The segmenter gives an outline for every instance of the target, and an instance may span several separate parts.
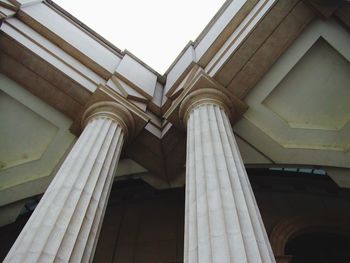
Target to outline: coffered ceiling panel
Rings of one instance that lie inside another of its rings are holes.
[[[349,86],[350,80],[350,63],[327,42],[321,36],[317,41],[306,53],[265,99],[262,104],[288,123],[289,127],[296,128],[313,129],[338,130],[342,129],[350,119],[350,90]]]
[[[44,191],[51,180],[56,168],[62,159],[65,153],[74,141],[75,137],[69,130],[72,122],[71,120],[36,97],[23,88],[18,84],[4,75],[0,73],[0,206],[4,205],[35,195],[40,194]]]
[[[236,133],[250,143],[275,162],[295,164],[300,163],[305,164],[350,167],[350,55],[350,35],[340,24],[332,20],[325,21],[317,20],[312,23],[280,58],[270,70],[251,92],[246,99],[249,108],[242,119],[234,128]]]
[[[58,131],[57,127],[10,96],[0,90],[0,124],[0,135],[1,133],[0,142],[0,165],[1,169],[5,169],[39,159],[46,150],[51,141]]]

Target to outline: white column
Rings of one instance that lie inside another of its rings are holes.
[[[185,232],[184,263],[224,263],[233,262],[237,263],[246,262],[254,263],[275,261],[261,217],[238,149],[228,116],[232,106],[224,93],[209,89],[191,93],[188,98],[184,100],[180,108],[180,116],[187,125],[187,150],[186,175]]]
[[[17,262],[21,263],[38,262],[91,262],[92,260],[98,236],[114,175],[128,127],[133,120],[131,115],[125,108],[115,103],[105,102],[93,105],[85,113],[84,118],[86,125],[82,133],[46,191],[40,202],[11,249],[4,262]]]

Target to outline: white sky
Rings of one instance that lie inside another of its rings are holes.
[[[160,73],[163,74],[181,51],[190,40],[195,40],[200,33],[223,4],[225,0],[113,0],[84,1],[82,0],[53,0],[59,5],[92,29],[122,50],[127,49],[147,64]]]

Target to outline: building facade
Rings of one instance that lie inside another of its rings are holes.
[[[27,0],[1,0],[0,5],[0,215],[4,262],[291,262],[349,262],[349,223],[350,151],[350,3],[346,1],[306,0],[228,0],[195,41],[188,44],[164,75],[160,75],[128,51],[121,51],[51,1]],[[17,240],[12,244],[7,238]]]

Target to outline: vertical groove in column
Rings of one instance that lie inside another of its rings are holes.
[[[107,179],[104,184],[102,193],[98,203],[97,210],[93,219],[92,228],[89,234],[87,244],[83,252],[82,257],[82,262],[92,262],[93,257],[101,227],[105,211],[107,205],[108,197],[110,193],[117,165],[120,155],[124,140],[123,132],[120,126],[118,126],[116,132],[115,139],[111,144],[111,149],[109,154],[110,160],[110,164],[103,166],[106,170],[107,175]]]
[[[76,173],[85,163],[87,154],[93,146],[93,142],[97,139],[97,134],[102,127],[102,123],[96,123],[90,133],[86,132],[86,140],[85,149],[81,141],[77,141],[77,147],[80,151],[75,151],[69,154],[69,160],[65,161],[56,175],[58,179],[55,183],[55,187],[51,187],[50,191],[48,192],[47,197],[42,207],[37,207],[34,213],[37,213],[38,220],[33,221],[27,234],[23,235],[23,240],[20,245],[15,256],[17,256],[19,262],[38,262],[38,258],[43,251],[47,261],[49,261],[48,257],[52,257],[52,254],[48,251],[44,251],[42,250],[52,229],[65,201],[70,187],[65,186],[70,182],[72,184],[71,180],[77,179],[76,177],[68,176],[72,173]],[[81,154],[83,155],[76,164],[77,156]],[[82,151],[83,147],[86,151]]]
[[[210,227],[211,228],[208,208],[207,189],[205,173],[205,169],[203,157],[203,152],[202,148],[204,143],[202,134],[200,132],[203,125],[202,121],[202,117],[199,111],[198,111],[194,113],[195,115],[195,127],[199,127],[199,129],[194,129],[195,142],[194,146],[195,154],[195,163],[194,167],[195,173],[195,179],[196,199],[196,213],[202,215],[196,217],[197,224],[197,228],[198,250],[198,258],[199,262],[205,261],[212,260],[212,248],[211,244]]]
[[[4,262],[86,262],[91,261],[91,254],[94,250],[95,243],[112,182],[114,173],[120,154],[124,139],[123,131],[118,123],[107,118],[101,117],[96,117],[89,122],[48,188],[39,204],[10,251]]]
[[[234,184],[230,176],[230,169],[229,162],[220,162],[220,159],[228,159],[233,158],[227,152],[227,145],[225,142],[225,134],[219,129],[212,129],[216,136],[215,140],[219,143],[216,143],[216,151],[219,153],[215,156],[217,164],[221,164],[218,173],[221,182],[220,184],[226,199],[224,206],[223,204],[226,220],[227,233],[228,235],[230,248],[230,255],[231,261],[237,253],[243,253],[246,257],[246,254],[243,237],[241,230],[241,225],[240,221],[238,217],[238,208],[236,204],[237,201],[235,197],[236,190],[232,187],[236,184]],[[214,109],[211,113],[216,126],[219,127],[220,118],[222,113],[219,107],[216,107],[213,105],[210,106]]]
[[[257,237],[257,242],[259,249],[261,257],[264,258],[264,262],[268,262],[272,256],[273,261],[275,261],[271,247],[269,243],[268,237],[266,232],[264,226],[252,189],[244,166],[243,161],[239,152],[237,144],[235,139],[233,133],[231,126],[227,118],[225,118],[224,120],[226,131],[233,135],[229,137],[230,141],[231,149],[234,149],[235,158],[240,176],[244,183],[245,189],[245,193],[249,201],[250,208],[249,212],[254,215],[252,217],[254,231]]]
[[[105,139],[101,145],[101,147],[91,170],[82,187],[82,191],[75,209],[61,243],[60,248],[56,254],[56,256],[66,262],[68,261],[74,248],[75,253],[82,246],[78,246],[87,242],[87,236],[90,231],[91,218],[90,213],[93,215],[96,209],[94,203],[101,197],[97,196],[97,200],[93,198],[96,190],[98,195],[102,194],[102,189],[97,188],[101,182],[105,182],[107,174],[102,170],[105,165],[110,165],[110,162],[106,163],[108,160],[107,156],[109,152],[115,132],[116,126],[111,124],[112,120],[108,120],[109,124],[108,127],[108,131]],[[93,205],[92,212],[89,208]]]
[[[267,263],[275,261],[255,200],[230,124],[225,112],[218,105],[210,104],[202,104],[193,109],[189,115],[187,126],[186,196],[185,225],[185,238],[184,261],[188,263],[227,262],[236,262]]]
[[[186,175],[185,190],[185,196],[188,196],[188,198],[185,198],[185,213],[184,232],[188,234],[189,228],[188,230],[189,220],[189,205],[190,199],[189,195],[190,193],[189,188],[190,184],[188,175],[187,177]],[[192,139],[192,129],[188,129],[187,133],[187,137],[186,146],[187,144],[186,151],[186,156],[189,156],[189,152],[193,150],[192,144],[193,140]],[[184,261],[189,261],[189,254],[188,250],[190,249],[189,246],[189,235],[184,234],[184,247],[189,249],[185,250],[184,251]],[[187,158],[188,162],[186,164],[186,173],[187,175],[192,167],[193,167],[192,160],[192,159]],[[191,118],[189,122],[192,120]]]
[[[40,262],[50,261],[57,257],[63,262],[67,261],[67,256],[62,255],[62,251],[59,249],[63,242],[64,252],[68,254],[71,247],[79,233],[79,229],[80,223],[75,216],[76,213],[81,216],[85,216],[86,212],[85,209],[79,207],[81,198],[86,198],[86,185],[91,177],[94,173],[94,168],[101,153],[101,149],[105,140],[104,136],[98,136],[98,134],[106,134],[110,126],[110,120],[106,120],[102,122],[102,120],[97,119],[93,122],[101,122],[101,130],[96,135],[96,139],[94,140],[92,145],[80,167],[72,170],[71,178],[74,178],[73,181],[67,180],[64,186],[68,191],[65,196],[65,199],[60,208],[52,219],[54,225],[51,229],[50,233],[48,233],[48,238],[42,250],[46,252],[50,255],[50,259],[42,253],[37,261]],[[70,240],[66,240],[68,235],[71,236]]]
[[[213,105],[207,105],[207,107],[199,107],[198,110],[202,116],[202,120],[203,125],[201,135],[203,138],[203,162],[205,167],[204,176],[207,190],[209,226],[211,231],[210,231],[212,254],[212,262],[230,262],[229,250],[225,218],[225,212],[223,208],[224,203],[222,199],[222,193],[219,178],[217,155],[212,155],[213,152],[218,153],[215,147],[218,143],[218,138],[215,137],[214,131],[212,128],[214,120],[211,115]]]
[[[11,259],[15,261],[16,257],[19,263],[23,252],[20,250],[25,251],[25,247],[31,243],[27,240],[34,236],[28,235],[24,233],[30,232],[33,228],[33,224],[37,223],[37,222],[41,223],[44,218],[43,214],[45,213],[48,208],[47,203],[52,200],[53,191],[55,191],[55,187],[52,185],[59,185],[63,182],[62,178],[55,176],[45,193],[48,193],[43,196],[36,209],[37,212],[33,213],[24,227],[20,235],[13,246],[5,259],[6,260]],[[82,136],[81,143],[75,146],[72,150],[70,154],[75,156],[75,152],[80,151],[80,149],[90,136],[92,129],[90,130],[84,130],[83,132],[84,136]],[[63,162],[61,169],[71,165],[73,162]],[[13,256],[14,252],[16,252],[16,256]],[[31,229],[29,232],[29,228]]]
[[[226,151],[226,155],[230,157],[231,162],[235,164],[229,167],[231,169],[230,176],[231,180],[234,181],[234,185],[239,189],[235,191],[237,200],[242,200],[239,202],[237,202],[238,209],[236,210],[240,211],[238,214],[241,222],[240,226],[242,230],[245,234],[245,239],[244,239],[246,254],[248,261],[253,262],[261,262],[260,253],[256,239],[256,236],[254,232],[254,222],[252,222],[250,213],[250,203],[248,198],[251,198],[250,194],[245,191],[244,187],[247,177],[241,178],[240,172],[245,170],[241,163],[237,163],[234,152],[238,151],[236,150],[232,144],[230,144],[229,138],[229,134],[233,135],[232,130],[226,130],[227,126],[226,127],[223,125],[225,116],[225,113],[217,109],[219,117],[218,119],[219,123],[219,128],[221,127],[225,132],[228,136],[223,136],[224,141],[224,145],[228,145]],[[238,176],[233,177],[234,173]]]

